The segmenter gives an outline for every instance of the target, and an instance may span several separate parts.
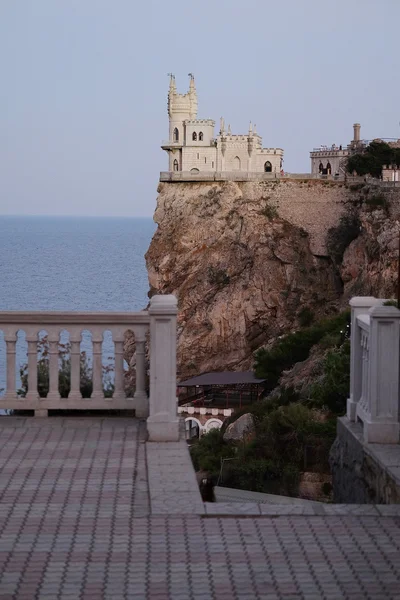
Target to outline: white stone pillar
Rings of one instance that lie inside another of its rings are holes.
[[[70,352],[71,368],[70,387],[70,391],[68,397],[69,400],[81,400],[82,398],[80,387],[80,381],[81,377],[80,370],[80,350],[81,334],[78,332],[72,332],[70,336]]]
[[[97,398],[103,400],[104,398],[103,384],[102,353],[102,348],[103,336],[95,332],[92,337],[93,349],[93,380],[92,378],[93,387],[91,397],[92,400]]]
[[[15,332],[11,333],[6,333],[4,337],[5,337],[6,347],[6,393],[5,397],[11,400],[15,400],[17,396],[16,383],[16,333]]]
[[[152,297],[149,308],[150,320],[150,385],[149,416],[147,420],[147,425],[149,436],[149,441],[159,442],[164,441],[179,441],[179,420],[177,414],[176,379],[176,335],[177,301],[174,295],[157,295]]]
[[[121,339],[116,338],[114,339],[115,357],[115,368],[114,391],[113,398],[115,399],[119,397],[121,398],[125,398],[124,371],[124,340],[123,335]]]
[[[357,324],[357,317],[362,314],[368,314],[369,309],[374,306],[381,305],[385,301],[371,297],[354,297],[350,300],[351,314],[351,335],[350,358],[350,396],[347,401],[347,416],[350,421],[356,421],[356,410],[357,404],[360,399],[362,390],[362,358],[361,337],[360,330]]]
[[[135,415],[139,418],[145,418],[149,416],[149,403],[146,388],[146,370],[145,347],[146,334],[147,326],[142,326],[138,325],[133,327],[135,337],[136,351],[136,384],[134,396],[135,402]]]
[[[38,362],[37,358],[38,350],[38,339],[37,334],[26,335],[26,339],[28,344],[28,391],[26,397],[26,402],[31,402],[36,404],[39,399],[38,386]]]
[[[59,333],[58,329],[50,329],[48,334],[49,350],[49,390],[47,396],[47,400],[51,401],[56,403],[54,407],[55,409],[60,400],[59,385]],[[46,411],[41,411],[37,415],[35,411],[35,416],[47,416]]]
[[[400,311],[392,306],[378,306],[370,309],[369,362],[369,367],[367,393],[367,404],[368,410],[366,418],[363,423],[364,429],[364,440],[369,443],[399,443],[400,439],[399,408],[399,397]]]

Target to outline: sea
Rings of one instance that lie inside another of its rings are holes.
[[[156,228],[152,218],[80,217],[0,216],[0,311],[137,311],[146,308],[148,301],[148,280],[144,257]],[[5,387],[5,343],[0,332],[0,390]],[[26,344],[22,338],[17,341],[17,365],[22,365],[26,360]]]

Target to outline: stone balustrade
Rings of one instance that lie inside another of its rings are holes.
[[[6,393],[0,397],[0,409],[33,410],[36,416],[47,416],[49,410],[71,409],[76,410],[113,410],[134,409],[137,417],[147,417],[147,424],[150,441],[170,441],[179,439],[176,391],[176,327],[177,301],[173,295],[153,296],[148,311],[125,313],[101,312],[0,312],[0,329],[3,333],[6,346]],[[124,386],[124,345],[125,335],[128,330],[134,332],[136,349],[136,385],[133,397],[126,397]],[[81,392],[81,342],[83,330],[91,333],[93,354],[91,398],[83,398]],[[102,354],[103,336],[106,331],[111,332],[114,348],[115,363],[114,370],[114,387],[112,397],[106,397],[103,387],[103,373]],[[28,390],[25,398],[18,394],[17,385],[16,344],[18,331],[24,331],[28,348],[27,380]],[[70,375],[70,390],[67,398],[61,398],[59,387],[60,351],[60,334],[66,331],[69,335]],[[38,387],[39,334],[42,330],[47,332],[49,385],[47,397],[40,397]],[[145,344],[149,333],[150,383],[147,387]]]
[[[350,397],[347,402],[347,416],[350,421],[359,421],[363,422],[364,441],[371,443],[400,443],[399,404],[400,336],[400,311],[392,306],[384,306],[384,300],[368,297],[355,297],[350,301],[351,315]]]
[[[188,405],[188,406],[184,405],[178,407],[178,414],[186,414],[191,415],[195,414],[216,416],[221,415],[226,417],[230,417],[233,413],[233,409],[229,408],[228,409],[220,408],[216,408],[196,407]]]

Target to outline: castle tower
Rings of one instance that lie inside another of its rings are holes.
[[[171,73],[170,78],[170,84],[168,96],[169,133],[169,140],[172,142],[180,142],[181,146],[185,140],[184,120],[196,119],[198,106],[197,95],[194,78],[193,74],[189,74],[190,78],[189,91],[185,94],[179,94],[176,88],[175,77]]]
[[[355,123],[353,126],[354,134],[353,138],[353,142],[358,143],[360,142],[360,130],[361,126],[359,123]]]

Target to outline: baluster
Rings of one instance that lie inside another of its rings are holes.
[[[39,399],[38,386],[38,361],[37,357],[38,351],[38,338],[36,333],[31,333],[26,336],[28,347],[28,392],[26,396],[26,400],[30,402],[36,403]]]
[[[16,332],[5,334],[6,348],[6,366],[7,370],[6,381],[6,398],[10,400],[14,400],[17,398],[16,381]]]
[[[49,391],[47,395],[47,400],[56,402],[54,408],[58,408],[57,404],[61,399],[59,391],[59,333],[58,329],[50,329],[48,337],[49,345]]]
[[[80,349],[81,333],[78,331],[73,331],[70,335],[70,350],[71,368],[70,391],[68,396],[68,400],[81,400],[82,396],[80,390]]]
[[[92,393],[91,398],[104,399],[103,385],[102,378],[102,346],[103,338],[102,334],[97,332],[92,335],[93,351],[93,389]]]
[[[124,373],[124,339],[117,339],[117,337],[114,341],[115,353],[115,372],[114,391],[113,398],[115,399],[119,397],[125,398]]]
[[[139,418],[146,418],[149,414],[149,404],[146,389],[146,369],[145,352],[146,326],[134,326],[135,341],[136,347],[136,384],[134,396],[135,402],[135,415]]]

